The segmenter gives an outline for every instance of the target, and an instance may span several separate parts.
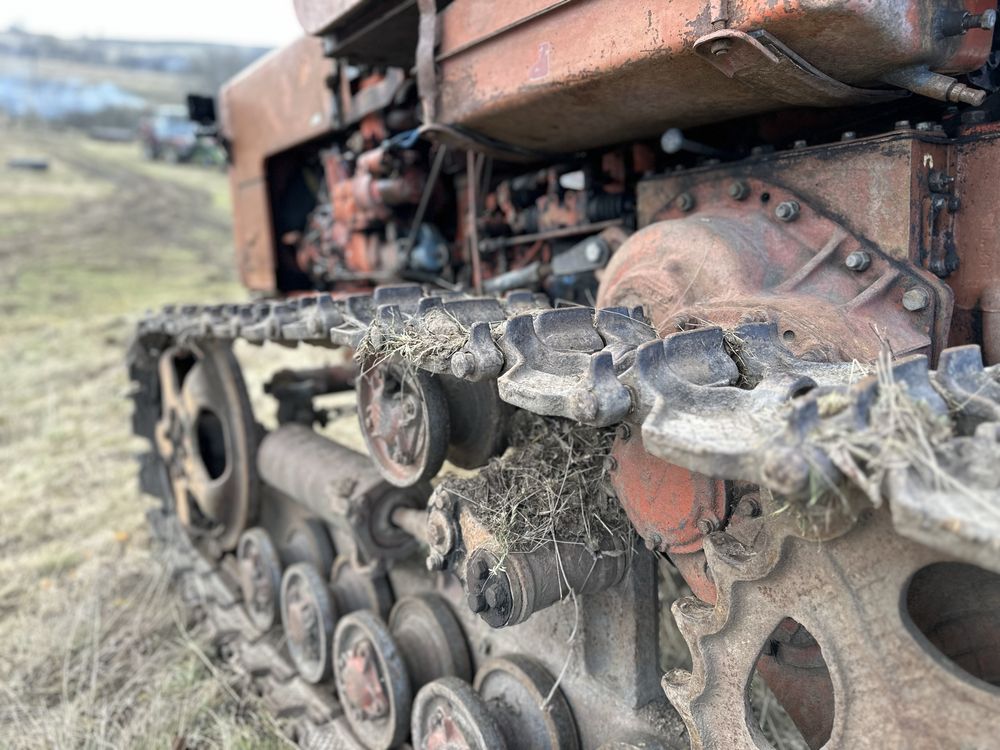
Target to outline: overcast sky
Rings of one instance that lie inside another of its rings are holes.
[[[90,36],[152,40],[184,40],[221,42],[252,45],[277,46],[302,34],[295,15],[292,0],[0,0],[0,30],[17,23],[32,32],[52,34],[65,37]]]

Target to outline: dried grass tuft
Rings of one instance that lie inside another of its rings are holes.
[[[608,542],[622,542],[621,549],[630,548],[631,526],[608,481],[606,463],[614,438],[614,430],[582,426],[564,419],[519,412],[513,419],[509,449],[501,458],[494,459],[473,478],[446,477],[444,486],[466,501],[479,520],[494,534],[501,557],[508,552],[530,552],[558,541],[583,544],[593,552],[608,548]]]
[[[891,472],[901,470],[914,473],[919,482],[933,491],[957,493],[988,508],[990,502],[980,489],[966,481],[949,467],[955,428],[951,415],[934,412],[925,401],[912,397],[906,383],[895,380],[891,352],[884,347],[874,368],[878,382],[878,396],[871,407],[868,427],[855,431],[843,420],[824,420],[819,430],[809,437],[809,443],[822,449],[860,491],[869,502],[878,507],[882,502],[886,480]],[[812,490],[804,506],[797,509],[804,517],[815,518],[822,509],[854,515],[852,494],[839,486],[817,466],[811,476]],[[849,398],[841,393],[830,393],[820,398],[820,414],[833,417],[849,406]]]
[[[387,360],[401,361],[412,367],[436,365],[439,370],[468,342],[470,329],[443,308],[433,308],[419,318],[411,318],[399,330],[376,323],[369,328],[356,350],[356,360],[370,368]]]

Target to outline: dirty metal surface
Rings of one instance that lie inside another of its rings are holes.
[[[879,80],[890,71],[923,67],[952,71],[970,71],[981,65],[989,51],[990,33],[980,30],[946,38],[937,33],[937,14],[949,8],[984,7],[991,3],[933,2],[926,0],[884,0],[862,4],[849,2],[776,4],[763,0],[729,1],[727,15],[714,21],[737,32],[765,32],[841,87],[826,84],[827,100],[816,101],[817,86],[764,69],[755,80],[771,86],[770,95],[718,70],[694,50],[698,41],[717,31],[706,2],[683,0],[663,9],[645,2],[557,2],[532,0],[504,3],[500,9],[471,0],[456,0],[440,13],[441,42],[437,58],[440,65],[438,121],[462,125],[513,145],[560,152],[658,135],[664,122],[681,127],[775,109],[785,104],[847,103],[852,86],[880,87]],[[621,91],[629,91],[629,106],[621,106]]]
[[[956,746],[984,748],[991,746],[1000,728],[1000,692],[942,662],[899,605],[912,575],[949,557],[894,534],[887,510],[865,513],[855,528],[839,538],[819,544],[800,539],[779,524],[762,524],[758,533],[745,544],[725,533],[712,534],[705,542],[709,565],[720,594],[714,607],[692,598],[676,601],[672,610],[693,654],[693,670],[667,672],[662,686],[688,725],[693,748],[758,748],[767,746],[756,721],[748,713],[745,690],[763,645],[783,618],[790,617],[808,629],[821,648],[832,679],[835,707],[829,747],[858,748],[910,747],[923,749]],[[893,709],[887,712],[883,699],[893,695]],[[895,679],[902,675],[920,675],[920,679]]]
[[[271,291],[275,288],[274,242],[266,161],[269,157],[332,131],[334,108],[332,96],[324,81],[333,70],[332,62],[323,55],[322,40],[305,36],[295,43],[267,55],[224,86],[220,94],[220,118],[222,133],[229,143],[232,163],[229,172],[230,186],[233,199],[233,222],[237,267],[242,283],[252,290]]]
[[[623,308],[589,311],[585,308],[538,309],[533,296],[512,295],[504,301],[506,323],[498,324],[496,334],[478,339],[471,332],[459,351],[473,362],[488,363],[490,372],[464,372],[469,379],[498,378],[499,396],[513,406],[601,427],[626,420],[640,432],[647,451],[669,462],[699,473],[760,484],[793,497],[808,496],[817,470],[833,485],[844,479],[864,485],[864,480],[836,449],[808,436],[843,429],[853,432],[866,429],[880,391],[878,377],[864,374],[855,361],[820,362],[799,358],[787,349],[777,328],[767,323],[746,323],[731,330],[729,345],[722,328],[710,327],[678,332],[662,340],[637,312]],[[372,295],[358,295],[338,300],[325,295],[295,304],[171,308],[140,323],[140,337],[152,342],[165,336],[196,340],[217,327],[252,341],[296,341],[357,346],[372,325],[405,326],[441,305],[464,309],[457,299],[425,297],[426,289],[412,285],[380,288]],[[928,360],[922,356],[911,356],[891,365],[891,379],[906,386],[911,397],[936,413],[947,414],[947,403],[953,405],[950,441],[971,436],[980,402],[952,393],[953,382],[941,377],[931,381]],[[959,476],[975,476],[976,457],[956,454],[952,470]],[[984,369],[980,359],[970,366],[968,378],[995,381],[996,369]],[[832,391],[840,403],[835,411],[822,406]],[[731,353],[732,335],[741,343],[736,357]],[[574,373],[576,387],[566,389],[567,373]],[[563,370],[556,376],[551,363],[561,361]],[[608,325],[609,320],[624,322],[624,328]],[[998,447],[988,440],[985,448],[992,452]],[[440,361],[417,365],[440,367]]]

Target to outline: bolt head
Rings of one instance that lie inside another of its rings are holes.
[[[799,217],[801,209],[797,201],[784,201],[779,203],[775,210],[775,215],[781,222],[790,222],[795,220]]]
[[[600,261],[602,256],[602,249],[596,241],[588,243],[585,249],[585,257],[588,263],[596,263]]]
[[[750,192],[750,189],[746,182],[740,181],[734,181],[729,185],[728,194],[735,200],[741,201],[747,198]]]
[[[713,532],[717,527],[716,523],[713,519],[703,518],[698,521],[697,526],[699,530],[703,535],[707,535]]]
[[[459,379],[463,379],[472,375],[475,368],[475,364],[473,356],[470,352],[459,351],[452,356],[451,363],[452,374]]]
[[[841,141],[851,141],[856,140],[857,136],[856,131],[844,131],[841,136]]]
[[[729,39],[719,39],[711,44],[710,52],[715,56],[721,56],[726,55],[730,51],[731,43]]]
[[[902,298],[903,307],[908,311],[915,312],[925,309],[930,303],[930,297],[927,291],[921,288],[914,288],[905,292]]]
[[[689,212],[695,207],[695,199],[690,193],[684,192],[679,195],[677,199],[677,204],[679,209],[684,212]]]
[[[850,271],[861,272],[867,269],[871,263],[871,257],[867,252],[861,251],[854,251],[848,255],[845,261],[845,265]]]

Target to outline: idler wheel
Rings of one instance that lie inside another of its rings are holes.
[[[403,658],[386,625],[373,612],[359,611],[344,616],[337,625],[334,637],[333,662],[337,692],[348,722],[357,738],[370,750],[387,750],[398,745],[406,738],[412,698],[410,679]]]
[[[509,746],[491,714],[487,705],[468,683],[456,677],[443,677],[428,684],[419,691],[413,705],[411,724],[411,742],[415,750],[505,750],[509,747],[533,747],[535,745]]]
[[[512,720],[499,722],[508,748],[535,748],[539,750],[577,750],[580,746],[575,723],[571,710],[561,691],[557,689],[550,699],[546,710],[540,709],[552,690],[555,680],[545,668],[533,660],[519,655],[488,660],[477,672],[473,685],[487,705],[499,716],[511,716]]]
[[[159,416],[154,429],[155,446],[168,475],[174,508],[181,523],[189,532],[209,539],[223,551],[235,550],[242,533],[257,515],[259,487],[255,466],[258,437],[249,399],[239,366],[228,345],[217,343],[168,348],[159,359],[157,372],[160,390]]]
[[[297,563],[286,569],[281,586],[281,616],[290,655],[301,677],[308,682],[316,684],[330,677],[330,649],[336,612],[326,583],[312,566],[307,563]]]
[[[270,537],[264,529],[256,527],[244,532],[239,541],[236,554],[238,562],[240,582],[246,613],[258,631],[265,632],[273,627],[279,616],[279,597],[282,580],[282,568],[278,554]]]
[[[408,487],[430,479],[440,470],[447,452],[450,436],[449,415],[446,397],[437,379],[430,374],[395,361],[373,359],[363,363],[358,381],[359,420],[363,437],[381,475],[390,483],[399,487]]]
[[[471,662],[465,636],[453,612],[441,597],[430,593],[401,598],[393,608],[388,621],[389,628],[404,657],[412,684],[418,686],[426,684],[441,676],[455,676],[467,681],[471,679]]]

